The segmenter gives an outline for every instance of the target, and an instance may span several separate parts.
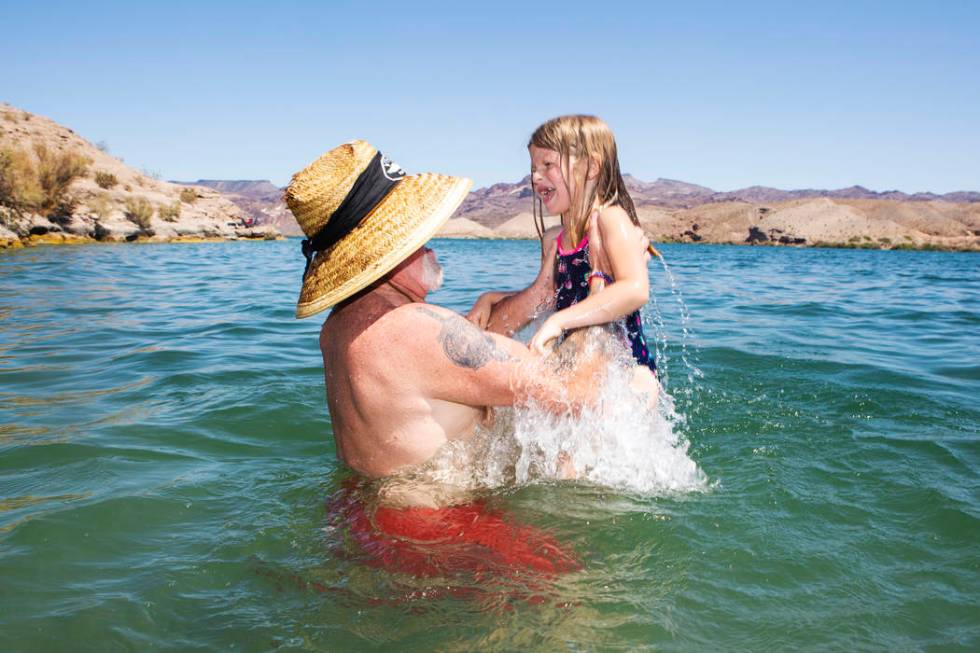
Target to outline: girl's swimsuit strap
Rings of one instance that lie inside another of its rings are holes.
[[[557,235],[557,250],[559,255],[566,256],[580,252],[588,243],[588,235],[586,234],[576,248],[568,251],[562,249],[561,239],[565,231],[564,229]]]

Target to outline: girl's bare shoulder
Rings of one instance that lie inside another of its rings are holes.
[[[599,212],[599,224],[612,224],[624,220],[628,222],[631,222],[629,215],[623,208],[617,205],[603,207]]]

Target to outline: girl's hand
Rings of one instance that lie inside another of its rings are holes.
[[[546,320],[532,338],[528,346],[531,351],[541,356],[544,356],[551,352],[556,343],[557,339],[563,334],[563,329],[555,318],[556,313]]]

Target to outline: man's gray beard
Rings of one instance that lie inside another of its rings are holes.
[[[423,270],[422,281],[424,286],[431,292],[438,290],[443,285],[443,271],[441,267],[435,259],[434,255],[430,254],[426,254],[423,258]]]

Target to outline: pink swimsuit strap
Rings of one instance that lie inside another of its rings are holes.
[[[565,256],[577,253],[583,250],[588,243],[588,235],[583,236],[583,238],[576,248],[571,250],[563,250],[561,243],[561,238],[565,232],[564,228],[557,236],[557,250],[559,255]]]

